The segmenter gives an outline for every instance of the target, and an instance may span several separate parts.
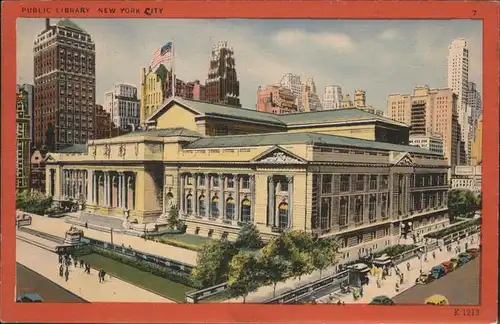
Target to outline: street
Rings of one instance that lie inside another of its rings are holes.
[[[36,293],[41,296],[44,302],[55,302],[59,303],[70,302],[88,302],[65,289],[28,268],[16,262],[16,277],[17,281],[16,286],[16,297],[21,297],[26,293]]]
[[[426,285],[420,285],[413,287],[394,297],[393,300],[396,304],[423,304],[426,298],[434,294],[439,294],[445,296],[449,301],[451,305],[479,305],[480,267],[480,256],[461,267],[446,275],[440,279]]]

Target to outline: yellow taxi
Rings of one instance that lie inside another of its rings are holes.
[[[425,300],[425,304],[430,305],[435,305],[442,306],[449,305],[449,301],[448,300],[445,296],[439,295],[436,294],[431,296]]]

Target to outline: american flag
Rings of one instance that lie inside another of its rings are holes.
[[[173,46],[172,42],[169,42],[163,46],[159,48],[154,52],[152,61],[150,66],[153,69],[163,62],[166,61],[170,61],[172,57],[173,47]]]

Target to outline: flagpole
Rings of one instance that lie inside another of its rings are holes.
[[[172,57],[171,64],[172,82],[172,98],[176,97],[175,96],[175,82],[176,84],[175,75],[175,48],[174,41],[172,38]]]

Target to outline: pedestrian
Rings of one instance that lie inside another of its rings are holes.
[[[99,282],[102,282],[102,272],[101,271],[103,270],[99,270],[98,273]]]
[[[410,264],[411,263],[407,262],[406,267],[407,267],[407,271],[411,270],[410,269]]]
[[[403,272],[402,274],[401,272],[400,279],[400,283],[403,284],[404,278]]]
[[[85,222],[85,228],[89,229],[88,228],[88,222]]]
[[[400,288],[399,284],[397,281],[395,287],[396,292],[399,292]]]
[[[377,278],[376,283],[378,288],[381,288],[381,283],[380,278]]]
[[[68,267],[66,267],[65,276],[65,281],[67,282],[69,278],[69,271]]]
[[[84,261],[85,260],[81,259],[79,261],[80,268],[83,268],[84,266]]]
[[[64,275],[64,266],[61,264],[60,263],[59,269],[59,273],[60,277],[63,277]]]
[[[362,299],[364,291],[363,286],[362,285],[360,288],[360,296]]]
[[[106,273],[103,269],[102,271],[102,280],[104,283],[105,279]]]
[[[436,259],[436,254],[434,250],[432,253],[433,259]]]
[[[59,264],[62,264],[63,259],[61,254],[58,254],[58,258]]]

